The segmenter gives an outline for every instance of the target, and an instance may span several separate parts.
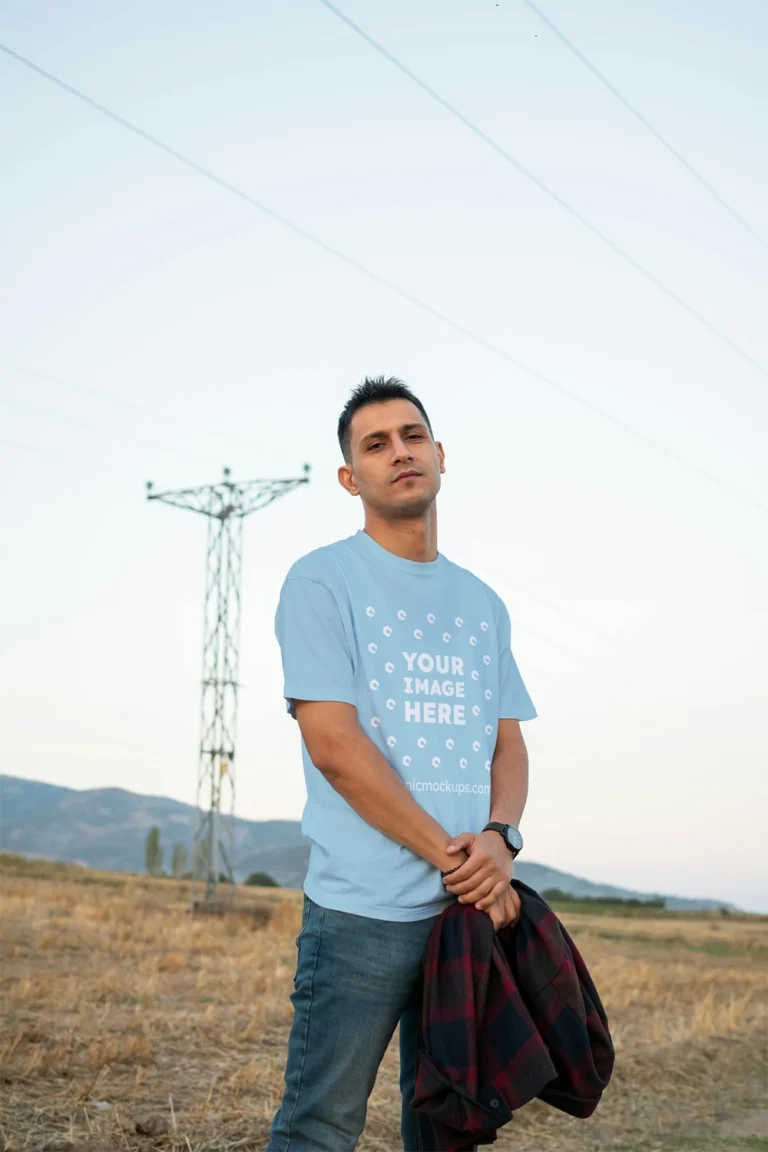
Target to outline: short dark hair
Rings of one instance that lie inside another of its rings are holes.
[[[365,377],[364,381],[354,389],[339,418],[337,433],[342,454],[348,463],[350,456],[350,431],[352,418],[359,409],[371,403],[378,403],[396,399],[407,399],[416,406],[423,416],[431,436],[433,436],[430,420],[422,403],[402,380],[396,377],[386,378],[382,375],[377,377]]]

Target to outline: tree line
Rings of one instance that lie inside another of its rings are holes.
[[[149,829],[145,843],[145,869],[149,875],[159,877],[170,877],[178,879],[206,879],[208,864],[207,845],[202,842],[195,842],[191,860],[186,846],[180,842],[173,843],[169,872],[163,868],[164,855],[159,827],[155,825]],[[250,874],[243,883],[247,885],[266,887],[279,887],[278,882],[266,872],[258,871]],[[219,882],[228,883],[229,877],[220,872]]]
[[[549,888],[542,891],[541,895],[548,902],[609,905],[656,908],[666,909],[666,902],[663,897],[644,899],[633,897],[628,897],[575,895],[556,888]]]

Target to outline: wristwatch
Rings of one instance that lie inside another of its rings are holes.
[[[504,839],[512,854],[514,859],[523,847],[523,838],[519,830],[513,825],[492,821],[487,824],[482,831],[492,830],[498,832]]]

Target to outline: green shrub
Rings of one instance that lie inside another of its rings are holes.
[[[265,872],[258,871],[252,873],[244,880],[244,884],[249,886],[272,887],[280,887],[278,883],[272,876]]]

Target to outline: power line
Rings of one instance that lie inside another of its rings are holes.
[[[102,435],[127,439],[144,447],[157,448],[152,442],[125,431],[117,432],[56,411],[5,396],[0,396],[0,402],[48,418],[63,421],[88,431],[95,431]],[[199,458],[188,453],[181,449],[171,449],[179,455],[199,463]]]
[[[516,634],[516,643],[520,631],[527,632],[532,636],[544,641],[553,647],[571,657],[583,668],[593,668],[597,666],[595,662],[585,657],[584,653],[578,651],[561,641],[555,639],[547,633],[530,625],[527,619],[520,622],[514,622],[513,627]]]
[[[263,213],[295,234],[359,272],[370,280],[456,331],[480,346],[585,408],[614,424],[637,439],[726,491],[764,511],[768,511],[768,506],[751,494],[736,488],[683,457],[672,449],[656,441],[615,415],[532,367],[416,296],[410,293],[258,200],[72,86],[1,43],[0,49],[27,67],[189,168]]]
[[[254,450],[253,444],[239,437],[198,424],[185,418],[164,413],[140,402],[110,395],[88,385],[72,382],[35,369],[25,367],[9,362],[13,370],[58,386],[87,395],[91,395],[111,404],[127,407],[157,419],[164,420],[183,426],[193,431],[207,435],[215,435],[228,440],[234,444]]]
[[[47,450],[8,438],[0,438],[0,445],[35,454],[56,458],[62,458],[62,454],[51,452]]]
[[[751,226],[659,131],[560,30],[541,10],[533,0],[523,0],[523,2],[593,74],[628,110],[651,134],[715,199],[747,232],[766,249],[768,244]]]
[[[616,643],[616,637],[610,634],[592,622],[566,609],[541,593],[535,591],[504,573],[491,567],[483,560],[479,565],[479,570],[487,572],[492,579],[515,589],[523,592],[553,609],[564,617],[586,628],[602,639],[614,644]]]
[[[106,468],[102,465],[95,465],[89,460],[79,457],[75,457],[62,453],[55,452],[8,438],[0,438],[0,446],[7,447],[27,453],[65,461],[86,468],[90,471],[97,471],[112,475],[130,479],[132,483],[136,483],[135,475],[123,470],[114,470],[110,468]]]
[[[632,267],[739,356],[762,374],[768,377],[768,369],[647,268],[622,248],[596,225],[559,195],[459,110],[375,40],[358,25],[328,0],[318,0],[328,9],[400,71],[505,160]]]

